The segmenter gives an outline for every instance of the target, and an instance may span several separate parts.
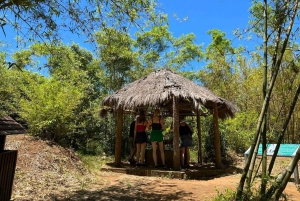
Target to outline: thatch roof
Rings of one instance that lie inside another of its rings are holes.
[[[154,107],[165,108],[171,115],[172,111],[173,96],[177,98],[179,102],[179,110],[180,114],[184,113],[187,115],[193,115],[198,108],[205,113],[205,110],[212,111],[213,107],[213,103],[217,103],[220,118],[233,117],[235,113],[239,110],[236,105],[222,98],[217,96],[206,88],[197,84],[190,80],[168,69],[159,69],[131,83],[119,90],[103,99],[102,106],[106,106],[112,108],[122,108],[125,110],[132,110],[136,108],[141,108]]]
[[[0,117],[0,135],[4,135],[21,134],[26,133],[27,131],[23,126],[10,117],[8,116],[4,117]]]

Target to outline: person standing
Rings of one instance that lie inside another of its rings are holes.
[[[134,140],[134,139],[135,122],[136,122],[135,120],[131,122],[130,126],[129,137],[130,151],[130,155],[128,159],[129,163],[132,165],[133,165],[137,162],[134,159],[134,157],[136,153],[136,146]]]
[[[147,139],[146,130],[148,123],[145,116],[145,112],[144,111],[140,111],[140,112],[136,119],[134,135],[134,141],[136,145],[136,156],[137,166],[145,166],[145,152]]]
[[[191,166],[189,166],[190,158],[190,148],[192,145],[192,137],[193,131],[191,127],[184,121],[184,117],[181,117],[180,120],[179,130],[180,138],[180,143],[181,167],[183,168],[187,168]]]
[[[163,168],[167,168],[167,166],[165,164],[165,157],[163,145],[163,136],[162,131],[165,130],[165,124],[163,119],[161,118],[159,109],[155,109],[154,112],[154,116],[149,120],[148,124],[148,128],[149,130],[151,129],[150,139],[152,146],[154,165],[155,163],[155,168],[158,168],[157,161],[157,155],[156,151],[157,147],[156,144],[158,143],[161,156],[162,164],[163,164]]]

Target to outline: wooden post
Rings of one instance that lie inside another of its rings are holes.
[[[202,147],[201,132],[201,121],[200,112],[198,108],[197,110],[197,128],[198,144],[198,164],[202,165]]]
[[[4,150],[5,147],[6,135],[0,135],[0,150]]]
[[[217,103],[214,103],[213,108],[213,122],[214,134],[214,138],[215,156],[215,162],[216,168],[221,168],[221,154],[220,137],[219,131],[218,118],[218,110]]]
[[[3,201],[10,201],[12,193],[13,185],[15,171],[17,159],[18,150],[4,150],[0,151],[0,200]]]
[[[119,108],[117,114],[117,129],[116,133],[115,150],[115,165],[116,167],[120,167],[121,165],[121,155],[122,135],[123,119],[123,109],[121,108]]]
[[[178,100],[176,99],[177,98],[173,96],[173,169],[176,170],[180,170],[180,155],[179,138],[179,117]]]

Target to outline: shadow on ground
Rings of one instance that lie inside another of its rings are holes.
[[[63,201],[81,201],[83,200],[88,201],[111,200],[124,200],[128,201],[151,200],[155,201],[160,200],[179,200],[185,198],[189,195],[188,193],[180,190],[177,190],[172,193],[164,194],[163,190],[159,191],[154,188],[153,184],[148,186],[144,186],[148,184],[142,184],[134,185],[132,186],[128,183],[126,188],[122,185],[118,185],[110,186],[104,188],[100,188],[95,190],[82,190],[76,191],[71,194],[62,196],[63,195],[57,195],[53,194],[50,196],[52,200]],[[173,185],[169,184],[163,188],[173,188]]]

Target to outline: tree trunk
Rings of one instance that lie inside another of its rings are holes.
[[[279,187],[276,192],[275,194],[276,200],[279,200],[279,196],[280,197],[288,182],[294,170],[297,165],[300,158],[300,148],[298,148],[298,149],[295,156],[291,162],[286,169],[286,173],[287,172],[284,177],[282,182],[280,183]]]
[[[255,146],[252,157],[251,158],[250,166],[247,174],[247,188],[250,189],[252,180],[252,176],[254,169],[254,168],[256,161],[256,157],[258,153],[259,143],[261,137],[261,133],[259,133],[259,136],[257,138],[258,142],[255,143]],[[250,157],[249,155],[248,158]],[[250,153],[249,154],[250,156]]]
[[[264,116],[262,134],[261,133],[262,139],[262,166],[261,185],[261,189],[260,194],[261,196],[265,194],[267,180],[266,176],[267,156],[267,146],[266,135],[267,121],[267,117],[265,112]],[[263,95],[264,99],[266,97],[267,83],[267,76],[268,58],[267,51],[268,49],[267,44],[268,40],[267,27],[267,0],[264,0],[264,71],[263,90]]]
[[[271,80],[269,87],[270,87],[265,98],[262,108],[257,126],[256,133],[250,150],[248,159],[245,166],[240,182],[238,188],[236,198],[237,200],[241,200],[243,191],[244,184],[246,179],[247,173],[249,169],[250,163],[251,160],[249,158],[252,157],[255,145],[258,139],[260,131],[261,131],[262,122],[263,118],[267,111],[269,106],[269,102],[278,73],[281,63],[289,38],[294,22],[294,19],[296,15],[298,6],[298,0],[294,7],[292,18],[290,24],[288,28],[286,37],[283,43],[279,58],[278,59],[274,65],[274,71],[272,75]]]
[[[197,109],[197,128],[198,144],[198,164],[202,165],[202,147],[201,132],[201,118],[199,109]]]
[[[284,123],[279,137],[273,154],[269,165],[268,171],[268,175],[272,175],[271,174],[275,161],[277,155],[280,147],[280,145],[284,137],[284,135],[290,120],[297,102],[300,92],[300,86],[299,84],[293,100],[292,104],[291,104],[289,112],[287,117]]]
[[[293,171],[296,167],[300,157],[300,146],[297,150],[296,154],[292,161],[290,163],[282,172],[277,178],[276,181],[270,188],[266,194],[264,198],[266,199],[264,200],[269,200],[273,195],[275,192],[276,196],[275,194],[276,199],[274,200],[278,200],[286,186],[293,172]]]
[[[180,155],[179,138],[179,116],[178,101],[175,96],[174,98],[173,96],[173,169],[176,170],[180,170]]]

